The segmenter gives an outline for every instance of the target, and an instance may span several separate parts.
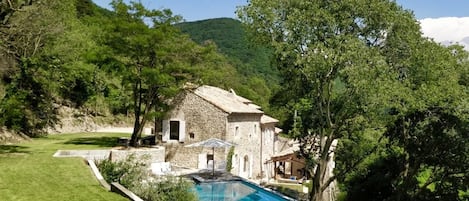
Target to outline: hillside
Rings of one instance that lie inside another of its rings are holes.
[[[161,117],[169,107],[166,100],[171,99],[187,82],[210,85],[226,89],[234,89],[238,94],[251,100],[269,111],[269,101],[278,82],[276,71],[270,67],[267,48],[249,46],[240,22],[230,19],[219,19],[173,25],[178,22],[178,18],[160,12],[154,19],[159,26],[150,27],[139,17],[127,14],[139,9],[143,14],[148,13],[143,6],[129,7],[121,4],[123,10],[107,10],[99,7],[89,0],[54,0],[44,4],[36,0],[31,0],[29,4],[15,3],[6,7],[0,4],[0,77],[0,128],[34,137],[46,135],[51,129],[75,122],[92,125],[97,124],[111,124],[116,121],[113,117],[120,118],[132,118],[143,121],[138,116],[150,111],[155,116]],[[63,107],[75,111],[71,116],[61,115]],[[86,117],[94,117],[91,124]],[[215,43],[203,42],[210,39]],[[192,38],[182,33],[190,33]],[[147,106],[154,111],[145,110]],[[180,32],[177,28],[187,31]]]
[[[277,85],[279,80],[278,72],[276,68],[270,65],[270,52],[266,47],[256,46],[248,41],[246,33],[240,21],[229,18],[219,18],[215,19],[209,19],[200,21],[179,23],[177,26],[182,32],[187,34],[197,43],[202,44],[208,41],[213,41],[217,46],[219,51],[223,54],[227,56],[232,65],[234,65],[240,73],[248,77],[256,76],[265,79],[269,85]]]

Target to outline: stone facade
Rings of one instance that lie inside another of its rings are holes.
[[[260,162],[261,162],[260,158],[261,130],[260,119],[261,115],[257,114],[231,114],[228,118],[228,133],[227,137],[228,141],[232,142],[236,144],[232,160],[233,168],[231,172],[236,175],[246,178],[251,178],[259,176],[261,169]]]
[[[163,140],[163,144],[167,149],[166,159],[173,164],[176,165],[194,168],[198,168],[200,166],[198,163],[199,155],[204,154],[212,155],[212,148],[188,148],[183,146],[211,138],[217,138],[225,140],[226,130],[226,120],[228,115],[218,108],[205,101],[200,97],[195,94],[190,92],[187,92],[180,97],[181,100],[169,114],[167,119],[163,124],[167,121],[177,121],[185,123],[184,139],[178,140]],[[215,162],[219,161],[220,162],[225,160],[226,154],[224,149],[215,149]],[[164,130],[162,135],[165,135]]]
[[[234,152],[232,160],[232,168],[231,173],[246,178],[263,178],[264,164],[274,153],[274,145],[276,137],[275,128],[275,122],[263,123],[260,118],[266,115],[257,108],[253,109],[249,104],[248,100],[231,93],[218,88],[208,86],[204,88],[203,94],[188,90],[177,98],[172,109],[162,123],[162,144],[166,149],[166,161],[170,162],[175,165],[200,169],[211,168],[209,161],[215,156],[215,167],[219,169],[223,168],[226,163],[229,148],[215,148],[215,153],[213,157],[212,152],[212,148],[188,148],[184,146],[212,138],[216,138],[230,142],[235,144]],[[214,90],[214,95],[210,98],[210,90]],[[216,102],[218,97],[221,102]]]

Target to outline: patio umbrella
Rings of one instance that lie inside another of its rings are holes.
[[[235,144],[231,143],[215,138],[210,138],[210,139],[184,146],[187,147],[207,147],[212,148],[212,149],[213,157],[214,155],[214,150],[215,148],[219,148],[230,147],[234,145]],[[212,177],[214,177],[214,168],[215,162],[213,159],[212,170]],[[215,157],[212,158],[216,159],[215,158]]]

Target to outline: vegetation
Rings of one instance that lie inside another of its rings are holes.
[[[20,144],[0,145],[0,187],[1,199],[5,201],[50,200],[69,200],[73,201],[94,200],[125,201],[127,199],[117,194],[106,191],[93,176],[86,162],[81,158],[53,158],[52,155],[59,149],[85,150],[92,149],[103,149],[115,146],[118,138],[123,136],[123,134],[99,134],[80,133],[74,134],[52,135],[23,142]]]
[[[271,58],[272,52],[266,46],[250,43],[247,38],[247,33],[239,20],[227,18],[218,18],[192,22],[187,22],[175,24],[181,31],[189,35],[191,39],[200,44],[211,43],[215,43],[218,51],[225,55],[230,64],[236,68],[240,75],[240,81],[244,84],[240,86],[233,86],[237,93],[244,97],[248,97],[268,111],[276,109],[270,107],[269,101],[273,94],[278,88],[280,78],[279,77],[277,68],[271,64]]]
[[[134,118],[135,129],[131,142],[135,146],[143,127],[149,120],[160,119],[169,108],[167,102],[183,88],[183,83],[207,84],[227,89],[232,88],[249,98],[262,99],[264,105],[268,105],[270,89],[266,87],[265,80],[260,78],[246,79],[232,66],[227,58],[219,53],[214,43],[197,44],[173,26],[181,17],[175,16],[168,10],[147,10],[142,4],[135,2],[128,4],[118,0],[113,1],[113,11],[100,8],[89,0],[54,0],[47,3],[32,0],[1,3],[0,46],[1,60],[7,63],[2,66],[1,77],[0,124],[8,129],[35,137],[45,135],[48,128],[53,127],[60,123],[59,108],[65,106],[81,110],[84,115],[101,116],[122,115]]]
[[[228,152],[226,159],[227,162],[226,169],[227,172],[231,172],[231,171],[233,168],[232,160],[234,153],[234,146],[231,146]]]
[[[411,12],[403,9],[393,1],[386,0],[326,1],[272,1],[250,0],[248,5],[240,8],[239,16],[248,29],[243,28],[237,20],[221,19],[179,24],[181,17],[172,15],[170,10],[149,10],[136,2],[128,4],[121,0],[112,0],[113,10],[99,8],[89,0],[20,0],[14,1],[2,0],[0,7],[0,127],[34,137],[46,136],[47,129],[60,123],[59,108],[65,106],[81,110],[85,115],[102,116],[122,115],[134,118],[135,129],[132,135],[132,145],[136,146],[143,127],[148,121],[161,119],[169,108],[168,103],[184,87],[184,83],[207,84],[227,89],[232,88],[241,95],[253,100],[282,120],[282,127],[301,143],[301,154],[307,158],[309,174],[313,179],[309,200],[322,200],[324,191],[334,179],[341,183],[342,199],[353,200],[467,200],[469,195],[468,180],[469,54],[458,46],[444,47],[422,36],[417,22]],[[3,198],[10,200],[46,200],[52,195],[61,200],[87,200],[92,196],[100,196],[104,199],[121,199],[94,187],[85,168],[75,168],[81,163],[79,159],[48,159],[57,148],[92,148],[113,146],[104,138],[71,135],[42,137],[20,145],[1,145],[0,188]],[[333,152],[337,163],[334,176],[326,177],[326,165]],[[247,36],[262,44],[257,46],[247,41]],[[336,139],[340,142],[335,150],[331,147]],[[105,167],[114,170],[114,165]]]
[[[197,197],[191,189],[193,188],[193,183],[183,178],[167,176],[155,177],[148,176],[148,168],[145,163],[141,162],[141,158],[137,158],[133,155],[130,155],[124,160],[113,162],[108,159],[101,161],[99,161],[97,166],[107,182],[118,182],[146,201],[169,201],[175,199],[185,201],[197,200]]]
[[[468,187],[467,167],[463,164],[461,169],[454,167],[452,158],[456,158],[460,163],[467,164],[468,156],[466,151],[468,136],[465,126],[469,112],[467,108],[468,102],[467,84],[462,79],[468,64],[468,55],[459,47],[443,47],[421,36],[418,24],[411,12],[404,10],[393,1],[381,0],[371,1],[263,1],[251,0],[249,4],[239,9],[239,15],[260,42],[272,45],[277,66],[282,76],[283,91],[278,100],[289,108],[293,126],[289,133],[300,141],[302,155],[307,158],[308,169],[313,181],[309,199],[317,201],[324,200],[323,193],[336,178],[346,183],[377,161],[391,155],[397,169],[380,169],[384,175],[390,174],[391,179],[376,186],[392,187],[387,197],[377,197],[370,200],[463,200]],[[338,163],[334,176],[326,176],[327,164],[335,151]],[[437,162],[430,152],[425,152],[426,148],[441,150]],[[359,186],[355,183],[345,191],[358,196],[362,192],[352,192]],[[337,138],[340,142],[337,151],[331,147]],[[370,181],[368,175],[361,175],[359,181]],[[436,171],[435,175],[425,176],[428,171]]]

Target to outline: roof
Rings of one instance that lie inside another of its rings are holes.
[[[264,115],[261,116],[261,123],[263,124],[272,123],[276,123],[280,122],[276,119],[264,114]]]
[[[294,143],[292,146],[278,153],[273,155],[270,160],[275,162],[276,161],[294,161],[300,163],[305,164],[304,160],[305,159],[301,157],[296,153],[300,150],[299,143]]]
[[[226,112],[230,114],[233,113],[240,113],[259,114],[263,114],[264,112],[254,107],[247,105],[253,102],[245,98],[239,96],[235,94],[219,88],[211,86],[204,85],[204,86],[199,87],[193,92],[197,95],[207,101]]]
[[[273,158],[278,157],[286,156],[291,154],[295,154],[294,153],[299,151],[300,149],[300,145],[299,143],[295,143],[293,144],[289,147],[283,150],[278,153],[277,153],[272,156]]]

